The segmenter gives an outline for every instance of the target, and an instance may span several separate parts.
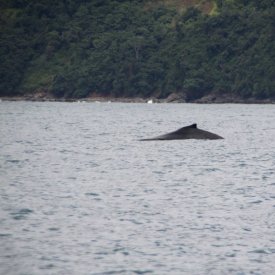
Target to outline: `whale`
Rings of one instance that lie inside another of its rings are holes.
[[[178,140],[193,139],[208,140],[212,140],[223,139],[223,137],[213,133],[197,128],[197,124],[191,124],[193,125],[186,126],[179,129],[175,131],[162,135],[156,137],[150,138],[141,139],[141,141],[145,141],[164,140]]]

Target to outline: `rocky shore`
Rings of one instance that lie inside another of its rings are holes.
[[[214,94],[209,94],[201,98],[193,100],[187,100],[185,96],[181,94],[172,93],[166,98],[148,97],[150,98],[132,97],[134,98],[126,97],[96,96],[92,96],[85,98],[57,98],[47,93],[37,93],[35,94],[29,94],[17,96],[7,97],[0,97],[0,101],[22,101],[45,102],[99,102],[97,103],[104,102],[139,103],[187,103],[210,104],[238,103],[241,104],[275,104],[275,98],[266,99],[248,98],[244,99],[235,95],[225,94],[226,95]]]

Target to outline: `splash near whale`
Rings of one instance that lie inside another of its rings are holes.
[[[210,140],[223,139],[223,137],[213,133],[197,128],[197,124],[191,124],[193,125],[186,126],[179,129],[173,132],[168,133],[163,135],[151,138],[141,139],[141,141],[145,141],[162,140],[176,140],[189,139],[193,139]]]

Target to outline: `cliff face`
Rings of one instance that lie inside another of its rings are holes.
[[[166,98],[173,93],[187,101],[193,101],[208,98],[210,94],[218,98],[247,98],[266,99],[275,97],[275,74],[274,63],[275,55],[274,32],[275,26],[274,19],[275,9],[273,0],[251,1],[241,0],[213,1],[191,0],[121,1],[117,0],[107,1],[74,1],[68,0],[50,1],[0,1],[1,42],[0,55],[0,96],[10,96],[34,93],[38,98],[41,93],[58,98],[79,98],[97,95],[104,97],[149,97]]]

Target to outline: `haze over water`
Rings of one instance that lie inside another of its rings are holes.
[[[0,124],[1,128],[0,153],[0,274],[248,274],[273,274],[275,266],[275,105],[206,105],[184,104],[54,103],[0,102]],[[169,132],[196,122],[199,128],[221,135],[226,139],[206,141],[194,140],[141,142],[137,139],[150,137]]]

